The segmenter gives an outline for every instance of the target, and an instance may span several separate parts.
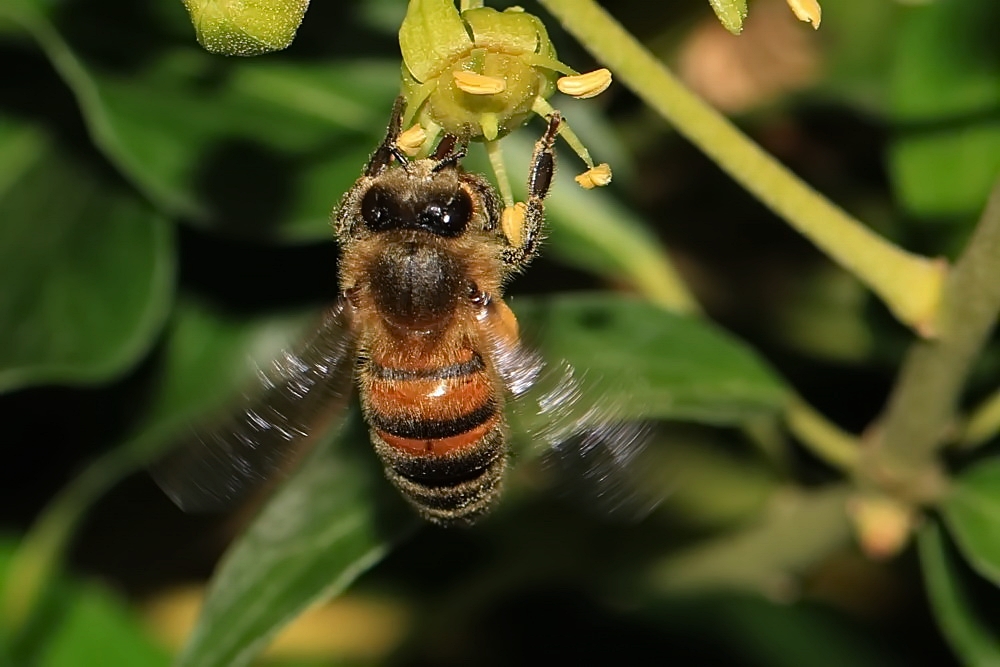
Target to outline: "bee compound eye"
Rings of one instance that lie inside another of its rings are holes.
[[[360,212],[365,224],[371,231],[384,231],[391,228],[395,203],[391,196],[383,187],[376,185],[370,188],[362,198]]]
[[[463,189],[459,189],[455,194],[447,198],[436,199],[428,202],[418,216],[418,225],[436,234],[444,236],[457,236],[464,232],[472,215],[473,205],[468,193]]]

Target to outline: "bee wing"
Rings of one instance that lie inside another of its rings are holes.
[[[608,392],[600,379],[578,370],[565,360],[550,362],[539,352],[522,343],[517,337],[504,334],[500,308],[490,304],[481,320],[494,323],[485,327],[487,349],[494,366],[513,398],[512,415],[515,425],[529,434],[535,452],[541,455],[544,463],[556,469],[558,477],[572,494],[582,491],[601,513],[627,520],[639,520],[653,510],[661,498],[642,487],[639,457],[654,434],[650,423],[631,418],[628,406],[609,396],[623,396],[621,391]]]
[[[323,314],[316,331],[296,349],[284,352],[266,368],[257,370],[259,385],[245,395],[242,403],[222,418],[194,428],[190,441],[173,450],[150,468],[151,475],[172,500],[185,511],[206,511],[222,509],[275,472],[288,467],[304,454],[308,438],[342,414],[350,396],[355,358],[355,339],[350,322],[350,307],[343,298]]]

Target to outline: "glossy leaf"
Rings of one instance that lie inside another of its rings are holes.
[[[281,628],[314,602],[336,596],[390,551],[392,546],[415,529],[418,520],[387,485],[367,441],[367,432],[357,415],[342,438],[329,436],[295,476],[274,497],[221,562],[212,581],[198,625],[177,663],[178,667],[238,666],[248,664],[267,644]]]
[[[941,508],[946,522],[966,558],[981,575],[1000,585],[1000,461],[987,460],[967,470],[957,478],[948,497]]]
[[[199,89],[198,77],[211,69],[208,55],[178,52],[169,56],[139,81],[102,79],[108,111],[116,117],[126,150],[142,168],[131,173],[183,193],[197,204],[193,222],[240,236],[256,236],[288,241],[324,240],[330,238],[329,216],[344,191],[357,179],[363,165],[383,133],[389,108],[397,90],[398,72],[387,63],[359,63],[328,65],[289,65],[256,60],[231,68],[225,82],[210,95]]]
[[[248,662],[282,626],[315,600],[336,594],[374,563],[415,524],[415,519],[405,510],[386,483],[367,442],[367,433],[356,425],[351,441],[343,442],[337,431],[323,436],[324,443],[268,505],[219,566],[196,631],[179,665],[236,665]],[[165,435],[199,414],[215,409],[247,376],[252,358],[262,365],[280,349],[293,343],[309,318],[283,317],[247,321],[224,316],[206,304],[184,299],[170,331],[164,366],[164,379],[132,447],[147,452],[161,448]],[[385,504],[396,510],[382,511]]]
[[[165,211],[233,235],[293,242],[330,239],[329,215],[340,197],[358,177],[363,164],[383,133],[391,104],[398,91],[398,64],[386,62],[291,64],[263,60],[241,61],[226,68],[220,82],[208,86],[205,81],[218,77],[219,60],[194,48],[170,51],[128,76],[105,74],[78,56],[46,17],[32,7],[18,3],[0,11],[29,31],[74,94],[94,142],[142,192]]]
[[[918,537],[919,554],[924,580],[932,610],[942,631],[952,647],[967,665],[1000,665],[1000,641],[994,630],[975,611],[970,594],[961,580],[958,566],[949,552],[944,532],[937,522],[929,521],[921,530]]]
[[[892,147],[890,158],[891,174],[900,197],[910,211],[920,216],[973,216],[978,213],[1000,171],[1000,77],[1000,48],[994,38],[995,28],[1000,22],[1000,6],[990,0],[971,0],[964,2],[939,2],[911,8],[899,34],[891,83],[893,117],[904,131]]]
[[[20,648],[30,653],[30,661],[25,655],[18,655],[24,663],[43,667],[74,667],[85,664],[91,664],[109,667],[133,667],[137,665],[156,667],[169,665],[169,657],[164,649],[151,640],[132,612],[122,600],[98,584],[73,580],[60,574],[53,574],[54,590],[46,610],[46,616],[40,624],[30,646]],[[10,585],[11,568],[18,546],[17,542],[5,537],[0,542],[0,590]],[[0,645],[0,662],[5,657],[3,651],[12,647]]]
[[[182,298],[167,329],[165,345],[150,398],[137,412],[131,435],[96,459],[68,483],[47,505],[19,546],[10,570],[12,583],[0,593],[0,612],[9,631],[17,634],[34,619],[75,532],[88,511],[105,493],[123,478],[145,467],[167,447],[178,442],[178,433],[227,405],[238,388],[251,378],[259,363],[264,363],[298,338],[304,321],[298,316],[258,318],[233,318],[190,298]]]
[[[133,667],[137,665],[148,667],[166,666],[170,664],[170,658],[166,651],[148,637],[138,621],[123,602],[96,584],[75,584],[67,597],[60,621],[54,626],[52,635],[46,642],[37,663],[41,667],[74,667],[86,664],[99,664],[103,667]]]
[[[170,225],[137,199],[103,182],[90,168],[56,154],[47,137],[37,130],[0,118],[0,283],[4,284],[0,304],[0,392],[43,383],[90,384],[104,382],[125,372],[148,350],[166,318],[173,292],[174,270],[174,241]]]
[[[532,298],[512,298],[510,302],[518,316],[525,338],[537,345],[548,359],[564,359],[597,380],[605,397],[617,390],[636,417],[688,420],[719,424],[734,423],[751,416],[780,410],[786,395],[783,384],[748,347],[700,319],[676,315],[637,299],[606,293],[588,294],[569,294]]]

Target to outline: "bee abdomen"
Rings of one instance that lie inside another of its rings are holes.
[[[362,368],[363,400],[374,446],[385,466],[388,478],[427,519],[443,524],[470,523],[492,507],[499,495],[506,465],[505,424],[500,403],[481,359],[473,352],[467,360],[430,369],[395,369],[369,360]]]

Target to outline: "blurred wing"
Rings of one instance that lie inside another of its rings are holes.
[[[532,452],[540,455],[544,463],[556,469],[559,480],[572,496],[581,493],[604,514],[627,520],[639,520],[653,510],[661,498],[658,494],[643,489],[639,457],[654,435],[650,424],[627,417],[630,411],[602,390],[599,378],[589,378],[565,361],[550,363],[537,351],[526,346],[516,337],[505,333],[499,307],[492,303],[485,307],[481,318],[488,351],[495,368],[513,397],[512,423],[530,436]],[[616,391],[611,395],[622,396],[624,392]]]
[[[274,473],[293,464],[307,449],[304,445],[309,438],[342,414],[350,396],[356,352],[349,307],[342,298],[324,314],[316,332],[303,342],[297,350],[287,351],[258,373],[259,386],[247,393],[242,403],[221,419],[193,429],[190,440],[153,465],[150,473],[168,496],[185,511],[205,511],[222,509]]]

